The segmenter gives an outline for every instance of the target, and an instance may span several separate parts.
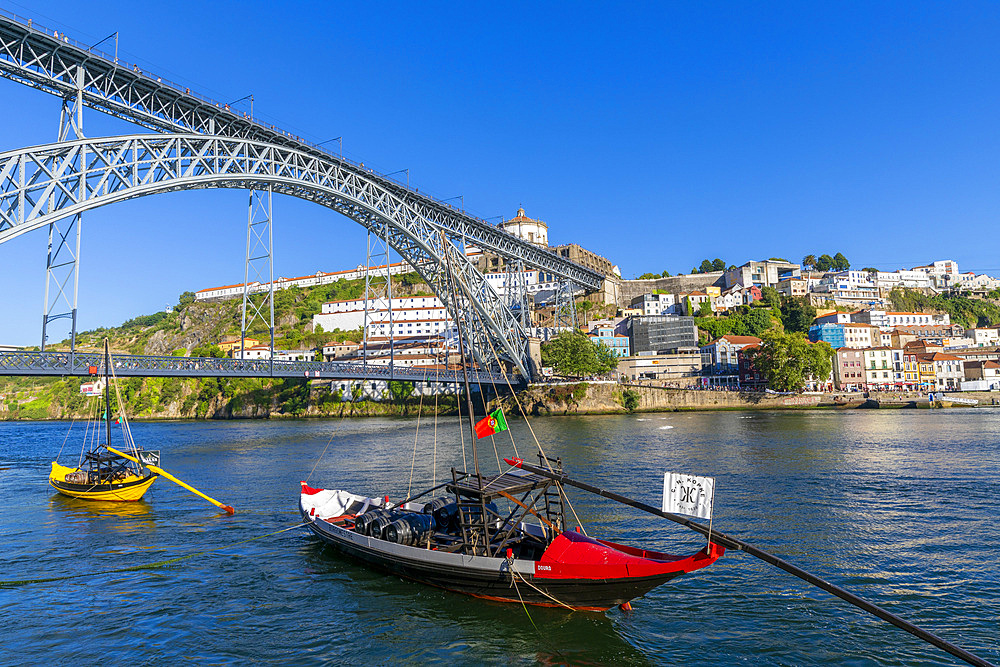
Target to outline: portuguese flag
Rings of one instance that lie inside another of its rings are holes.
[[[498,432],[508,430],[508,427],[501,408],[498,408],[474,425],[478,440],[488,436],[493,435]]]

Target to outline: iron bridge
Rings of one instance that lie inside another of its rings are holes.
[[[113,374],[119,377],[219,377],[358,380],[393,380],[414,382],[455,383],[464,381],[462,371],[367,364],[361,362],[253,360],[224,358],[184,357],[115,354],[112,358]],[[0,352],[0,375],[32,376],[102,376],[105,371],[104,355],[100,352],[15,352]],[[504,384],[506,380],[501,374],[482,370],[470,369],[470,381],[479,384]]]
[[[475,247],[521,266],[551,273],[568,285],[594,291],[602,286],[603,276],[416,190],[281,129],[169,81],[25,19],[0,13],[0,75],[62,98],[63,108],[57,143],[0,153],[0,244],[37,228],[49,227],[49,282],[55,281],[71,312],[52,316],[47,281],[45,322],[58,317],[72,317],[75,342],[77,264],[81,215],[86,211],[127,199],[172,191],[209,188],[241,188],[275,193],[291,195],[325,206],[359,223],[413,266],[447,307],[453,319],[467,322],[471,352],[480,367],[508,364],[525,379],[531,377],[525,332],[515,313],[466,256],[466,247]],[[84,137],[82,108],[97,109],[161,134],[92,138]],[[59,266],[71,267],[61,286],[53,276]],[[455,299],[447,283],[446,264],[452,264]],[[56,227],[69,219],[68,232]],[[72,280],[72,304],[66,295]],[[70,257],[60,264],[59,252]]]

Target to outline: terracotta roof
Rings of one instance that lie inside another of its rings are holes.
[[[208,288],[196,291],[196,293],[206,292],[232,288],[239,287],[243,287],[245,284],[234,284],[232,285],[228,285],[220,287]]]
[[[744,336],[730,335],[726,334],[715,341],[712,344],[716,343],[720,340],[725,339],[727,342],[735,344],[754,345],[759,345],[762,341],[760,338],[752,336]]]
[[[935,352],[919,355],[918,357],[928,361],[963,361],[962,358],[952,355],[939,352]]]

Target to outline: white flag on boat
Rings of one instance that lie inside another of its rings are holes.
[[[711,519],[713,510],[715,478],[667,472],[664,476],[662,507],[663,512],[687,515],[705,519]]]

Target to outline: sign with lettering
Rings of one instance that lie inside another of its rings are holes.
[[[662,510],[666,512],[691,516],[706,519],[711,519],[712,515],[714,499],[714,478],[667,472],[664,476]]]
[[[138,453],[138,458],[142,464],[148,466],[148,465],[159,466],[160,458],[160,450],[140,450]]]

